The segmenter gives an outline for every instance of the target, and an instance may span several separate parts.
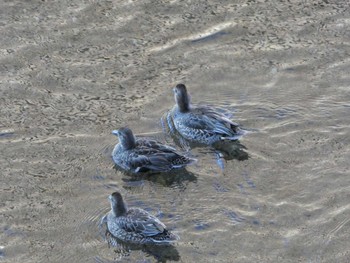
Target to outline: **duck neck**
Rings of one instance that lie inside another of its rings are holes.
[[[184,113],[190,111],[190,100],[187,94],[182,94],[181,98],[176,97],[177,106],[178,106],[180,112]]]
[[[118,202],[111,204],[111,208],[114,216],[118,217],[121,216],[125,215],[127,211],[127,208],[125,204],[122,199],[120,200],[118,200]]]
[[[127,134],[127,136],[121,140],[121,143],[123,147],[125,150],[129,150],[135,148],[136,146],[135,138],[133,134]]]

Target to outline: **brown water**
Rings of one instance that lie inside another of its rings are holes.
[[[350,262],[350,177],[349,173],[350,57],[350,11],[348,1],[325,0],[305,1],[92,1],[1,1],[0,6],[1,45],[0,49],[1,84],[0,95],[1,206],[0,262],[172,262]],[[160,175],[142,180],[133,178],[114,169],[110,153],[117,140],[110,131],[126,124],[137,134],[151,136],[172,144],[172,139],[163,137],[159,117],[174,104],[171,87],[180,82],[186,83],[194,101],[226,107],[234,112],[234,120],[253,131],[241,140],[250,158],[242,160],[233,159],[226,162],[224,172],[220,169],[213,154],[208,149],[198,148],[192,152],[200,161],[187,169],[189,174]],[[124,254],[107,244],[99,232],[98,221],[109,210],[108,195],[115,190],[121,191],[129,205],[142,207],[159,216],[182,239],[169,250],[156,249],[151,253],[138,249]]]

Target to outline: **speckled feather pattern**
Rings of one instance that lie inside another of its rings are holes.
[[[179,239],[179,237],[167,230],[165,225],[157,218],[141,208],[133,208],[127,209],[120,194],[119,193],[115,193],[110,196],[110,200],[112,209],[103,220],[107,225],[108,231],[115,237],[123,241],[138,244],[167,244],[175,241]]]
[[[150,214],[146,211],[139,208],[130,208],[125,216],[115,217],[113,213],[109,213],[107,217],[107,224],[109,232],[114,236],[124,241],[129,242],[142,244],[149,243],[168,243],[177,240],[179,238],[166,229],[165,225],[161,222],[155,217]]]
[[[142,139],[137,139],[135,142],[135,147],[127,150],[123,148],[121,144],[119,143],[116,145],[112,153],[112,157],[115,163],[123,169],[134,173],[143,172],[165,172],[169,171],[173,169],[182,168],[191,163],[195,161],[195,160],[180,154],[174,148],[160,143],[154,140]]]
[[[173,123],[176,130],[183,138],[189,141],[201,143],[209,145],[222,140],[238,140],[245,132],[235,123],[231,121],[223,111],[207,106],[192,106],[190,102],[191,99],[184,84],[178,84],[173,90],[176,103],[172,110],[169,111],[167,118],[167,123]],[[174,128],[169,126],[170,130]]]
[[[244,134],[243,130],[239,128],[238,124],[231,121],[222,113],[210,107],[200,106],[202,107],[191,107],[188,112],[180,112],[177,106],[175,106],[169,113],[170,118],[172,118],[173,123],[177,132],[181,134],[187,140],[201,143],[206,144],[212,144],[218,141],[227,139],[230,140],[237,140]]]

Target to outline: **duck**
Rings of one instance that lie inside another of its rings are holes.
[[[245,131],[240,126],[240,125],[232,121],[221,111],[215,108],[205,105],[195,106],[190,104],[190,96],[185,85],[183,84],[177,84],[173,90],[176,104],[169,112],[167,118],[168,125],[171,126],[171,129],[175,129],[183,138],[191,142],[209,145],[222,141],[236,141],[244,135]]]
[[[122,241],[140,245],[145,244],[165,245],[174,243],[179,240],[179,236],[169,231],[164,224],[159,219],[143,209],[135,207],[128,208],[120,192],[115,192],[108,196],[110,203],[111,209],[101,220],[101,224],[106,223],[108,231],[114,237]]]
[[[190,158],[177,152],[175,148],[163,144],[153,139],[135,138],[131,129],[127,127],[123,127],[117,130],[113,130],[111,133],[119,137],[119,143],[117,143],[112,152],[112,158],[116,165],[117,165],[124,170],[134,173],[148,173],[167,172],[176,169],[184,168],[185,166],[196,162],[196,159]]]

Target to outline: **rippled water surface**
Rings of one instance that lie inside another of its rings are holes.
[[[96,1],[92,0],[44,1],[1,1],[0,6],[0,71],[0,149],[1,155],[0,262],[316,262],[350,262],[350,178],[349,174],[350,56],[350,11],[348,1],[323,0],[305,1],[179,1]],[[137,135],[153,137],[173,145],[172,139],[163,135],[159,119],[174,103],[171,87],[180,82],[187,84],[194,103],[204,103],[223,107],[231,111],[234,119],[251,132],[239,141],[244,148],[237,152],[245,157],[223,161],[224,169],[218,164],[215,154],[207,148],[195,148],[192,152],[199,162],[178,173],[133,178],[115,169],[110,154],[117,139],[110,131],[127,124]],[[119,189],[130,206],[139,206],[156,215],[182,239],[172,248],[132,248],[126,252],[108,244],[98,227],[100,218],[109,210],[107,195]]]

